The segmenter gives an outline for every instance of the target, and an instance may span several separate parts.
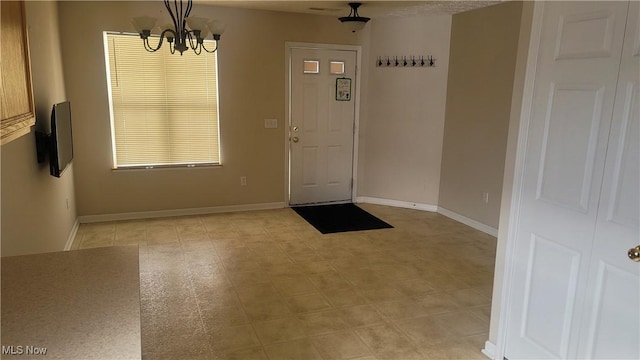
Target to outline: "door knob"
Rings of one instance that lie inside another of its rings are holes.
[[[633,261],[638,262],[640,262],[640,245],[633,248],[629,249],[628,254],[629,258]]]
[[[297,137],[292,137],[291,140],[295,143],[297,143],[299,140],[299,138]]]

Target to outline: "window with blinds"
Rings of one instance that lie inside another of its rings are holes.
[[[195,55],[192,51],[186,51],[182,56],[177,53],[171,54],[166,43],[155,53],[146,52],[138,35],[104,33],[109,90],[114,168],[210,165],[220,164],[219,127],[216,53]],[[215,44],[204,44],[213,49]]]

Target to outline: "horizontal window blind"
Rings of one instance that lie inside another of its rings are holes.
[[[107,33],[105,37],[110,81],[114,168],[129,167],[204,164],[220,164],[216,53],[203,53],[199,55],[187,50],[183,55],[170,53],[166,41],[158,52],[150,53],[145,50],[139,36]],[[214,48],[214,44],[204,44],[209,48]]]

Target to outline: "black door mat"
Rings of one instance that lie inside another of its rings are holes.
[[[350,203],[344,204],[320,205],[292,207],[293,210],[323,234],[335,233],[353,231],[393,228],[394,227],[365,211],[354,204]]]

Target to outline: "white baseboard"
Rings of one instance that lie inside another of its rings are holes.
[[[491,341],[486,341],[485,344],[484,348],[481,351],[484,355],[493,360],[495,357],[496,349],[496,345],[490,342]]]
[[[498,235],[498,229],[491,227],[487,225],[454,212],[441,207],[438,207],[437,211],[438,213],[471,227],[477,230],[481,231],[495,237],[499,236]]]
[[[265,203],[238,205],[217,206],[213,207],[166,210],[124,213],[93,215],[79,216],[79,223],[87,223],[113,221],[168,217],[211,214],[218,213],[246,211],[276,209],[285,208],[284,202],[275,202],[273,203]]]
[[[79,227],[80,222],[79,219],[76,219],[69,235],[66,243],[64,249],[64,251],[68,251],[72,249]]]
[[[439,208],[435,205],[409,202],[394,200],[371,197],[356,197],[356,203],[366,203],[380,205],[412,209],[420,210],[425,211],[436,212]]]

